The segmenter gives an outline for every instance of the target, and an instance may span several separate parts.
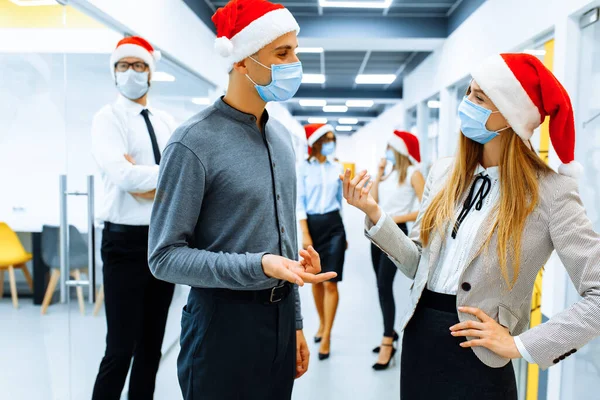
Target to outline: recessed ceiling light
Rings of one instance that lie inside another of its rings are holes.
[[[338,121],[339,125],[340,124],[354,125],[358,123],[358,119],[354,118],[340,118]]]
[[[351,126],[338,126],[334,129],[336,129],[336,131],[345,132],[349,132],[353,130],[354,128]]]
[[[355,81],[356,84],[389,84],[393,83],[396,79],[396,75],[392,74],[362,74],[356,76]]]
[[[439,109],[441,105],[440,101],[436,100],[431,100],[427,102],[427,106],[430,108],[435,109]]]
[[[304,100],[299,100],[299,102],[300,106],[305,107],[323,107],[327,105],[327,101],[325,100],[311,99],[302,99]]]
[[[537,56],[542,56],[546,55],[546,50],[542,49],[527,49],[522,52],[525,53]]]
[[[172,75],[168,73],[160,71],[156,71],[150,76],[152,76],[151,80],[153,81],[160,82],[172,82],[176,80],[176,78]]]
[[[347,101],[346,102],[346,106],[350,107],[363,108],[369,108],[373,106],[375,101],[371,100],[349,100]]]
[[[16,5],[21,6],[51,6],[58,5],[57,1],[53,0],[9,0]]]
[[[325,75],[321,74],[304,74],[302,78],[302,83],[309,84],[321,84],[325,83]]]
[[[307,119],[310,124],[325,124],[329,121],[328,120],[327,118],[319,117],[312,117]]]
[[[190,100],[195,104],[200,105],[209,105],[210,103],[210,102],[209,98],[205,97],[195,97]]]
[[[393,0],[375,1],[339,1],[323,0],[319,0],[319,5],[324,8],[328,7],[343,8],[365,8],[386,9],[390,7]]]
[[[348,111],[348,107],[346,106],[327,106],[323,107],[323,112],[332,113],[344,113]]]
[[[321,47],[299,47],[296,49],[296,53],[323,53],[324,51],[325,50]]]

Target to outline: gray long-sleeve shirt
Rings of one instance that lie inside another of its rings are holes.
[[[298,259],[297,233],[295,209],[296,192],[295,155],[289,131],[281,124],[265,115],[264,135],[257,127],[256,118],[232,108],[221,99],[214,104],[191,118],[175,131],[162,156],[157,191],[152,214],[149,239],[149,263],[152,273],[159,279],[174,283],[206,288],[224,288],[236,290],[261,290],[276,286],[278,281],[267,277],[262,270],[262,258],[265,253],[280,255],[294,260]],[[294,285],[296,293],[296,329],[303,329],[298,288]]]

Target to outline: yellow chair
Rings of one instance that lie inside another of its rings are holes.
[[[30,288],[33,292],[33,284],[31,276],[27,268],[25,263],[32,259],[32,254],[26,252],[16,233],[6,224],[0,222],[0,298],[3,296],[4,272],[7,269],[9,273],[10,287],[13,304],[14,308],[18,308],[18,301],[14,269],[21,269]]]

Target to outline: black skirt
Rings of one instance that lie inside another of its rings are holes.
[[[459,322],[456,307],[456,296],[435,293],[425,289],[414,315],[404,331],[401,362],[401,400],[435,400],[439,399],[450,400],[517,400],[516,379],[511,361],[503,368],[491,368],[481,362],[470,348],[462,348],[459,344],[467,339],[451,336],[449,328]]]
[[[322,272],[336,272],[338,276],[330,281],[334,282],[338,282],[342,280],[346,245],[346,236],[344,226],[339,211],[335,211],[329,213],[308,215],[307,220],[309,231],[313,242],[313,246],[320,256],[322,268]]]

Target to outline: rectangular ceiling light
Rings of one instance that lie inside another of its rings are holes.
[[[325,83],[325,75],[321,74],[303,74],[302,81],[302,83],[309,84],[321,84]]]
[[[195,104],[200,105],[209,105],[210,103],[210,102],[209,98],[205,97],[195,97],[190,100]]]
[[[356,76],[355,81],[356,84],[380,84],[385,85],[393,83],[396,79],[396,75],[392,74],[362,74]]]
[[[427,102],[427,106],[430,108],[435,109],[439,109],[441,105],[440,101],[436,100],[431,100]]]
[[[60,5],[54,0],[9,0],[13,3],[19,6],[49,6]]]
[[[340,118],[338,121],[339,124],[353,125],[358,124],[358,119],[354,118]]]
[[[323,0],[319,0],[319,5],[324,8],[328,7],[337,8],[359,8],[382,9],[386,9],[390,7],[393,0],[373,1],[341,1]]]
[[[157,82],[173,82],[177,79],[174,76],[168,73],[160,71],[155,71],[152,75],[151,80]]]
[[[302,99],[304,100],[299,100],[299,102],[300,106],[305,107],[323,107],[327,105],[327,101],[325,100],[311,99]]]
[[[346,102],[346,106],[350,107],[361,108],[369,108],[373,106],[375,101],[371,100],[349,100],[347,101]]]
[[[354,128],[351,126],[338,126],[334,129],[336,129],[336,131],[345,132],[349,132],[353,130]]]
[[[348,107],[346,106],[327,106],[323,107],[323,112],[332,113],[344,113],[348,111]]]
[[[307,119],[310,124],[325,124],[329,121],[328,120],[327,118],[319,117],[312,117]]]
[[[319,54],[324,52],[324,49],[321,47],[299,47],[296,49],[296,53],[308,53]]]
[[[536,56],[545,56],[546,54],[546,50],[542,49],[527,49],[522,52],[525,53]]]

